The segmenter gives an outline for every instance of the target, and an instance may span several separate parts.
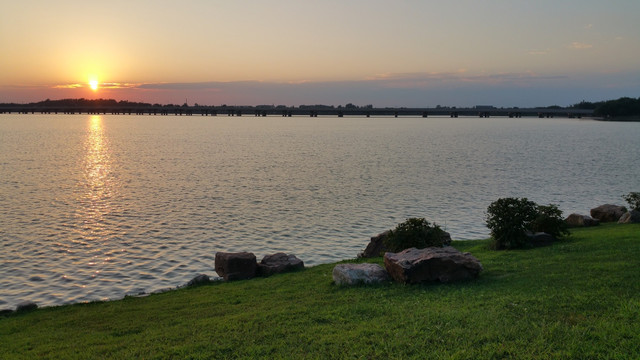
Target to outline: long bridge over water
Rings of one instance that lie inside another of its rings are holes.
[[[377,117],[427,117],[431,116],[448,117],[470,116],[479,117],[508,117],[512,118],[527,117],[535,117],[544,118],[559,117],[580,118],[593,116],[593,110],[566,108],[501,108],[485,107],[463,108],[444,107],[430,108],[390,108],[310,106],[291,107],[275,106],[141,106],[134,107],[120,106],[101,107],[97,106],[77,106],[58,107],[19,105],[12,104],[10,105],[0,106],[0,114],[102,114],[125,115],[163,115],[190,116],[194,115],[207,116],[254,116],[258,117],[275,116],[291,117],[295,116],[324,117],[328,116],[337,117]]]

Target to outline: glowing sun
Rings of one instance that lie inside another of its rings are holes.
[[[90,88],[94,91],[95,91],[99,88],[98,87],[99,84],[97,80],[90,80],[89,83]]]

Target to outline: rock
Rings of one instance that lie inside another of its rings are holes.
[[[564,221],[571,227],[586,227],[595,226],[599,225],[599,220],[591,218],[590,216],[573,213],[568,216]]]
[[[206,284],[210,282],[211,281],[208,275],[204,274],[199,274],[188,282],[186,285],[187,286],[193,286]]]
[[[14,311],[11,309],[0,309],[0,316],[4,316],[12,314]]]
[[[370,242],[362,253],[360,253],[358,257],[365,258],[381,257],[387,250],[384,245],[384,241],[389,234],[391,230],[387,230],[373,237],[371,237]]]
[[[447,246],[451,245],[452,239],[450,233],[443,231],[442,242],[443,240],[443,245]]]
[[[338,285],[375,284],[391,280],[387,272],[383,267],[377,264],[367,264],[339,264],[334,267],[332,274],[334,282]]]
[[[30,311],[34,310],[38,308],[38,306],[35,302],[29,301],[25,301],[18,303],[15,311],[17,312]]]
[[[537,232],[539,233],[527,234],[527,235],[532,246],[535,247],[547,246],[552,244],[552,243],[556,241],[556,239],[551,235],[547,233],[541,232]]]
[[[621,216],[621,218],[617,222],[621,224],[626,223],[640,223],[640,211],[636,210],[632,210],[628,212],[627,212]]]
[[[369,243],[363,252],[357,255],[360,258],[370,258],[384,256],[382,255],[389,250],[384,246],[384,242],[390,232],[390,229],[371,238]],[[452,240],[451,235],[447,232],[443,232],[443,245],[450,245]]]
[[[277,253],[270,255],[266,255],[257,266],[257,276],[269,276],[273,274],[304,269],[304,262],[294,255],[290,255],[283,253]]]
[[[255,277],[257,266],[255,254],[246,252],[230,253],[218,252],[215,256],[215,269],[217,273],[227,281],[234,280],[249,279]]]
[[[168,287],[163,288],[157,289],[152,291],[151,294],[159,294],[167,292],[174,290],[175,289]]]
[[[616,205],[609,204],[605,204],[590,210],[590,214],[593,218],[597,219],[601,222],[617,222],[627,211],[625,207]]]
[[[441,282],[449,282],[477,278],[480,272],[483,269],[481,263],[469,253],[463,253],[452,247],[431,247],[423,249],[410,248],[398,253],[386,253],[384,256],[384,263],[386,269],[394,280],[403,283],[419,283],[440,281]]]

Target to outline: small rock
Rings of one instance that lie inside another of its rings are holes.
[[[590,214],[593,218],[597,219],[601,222],[617,222],[628,210],[623,206],[614,205],[610,204],[606,204],[597,207],[590,210]]]
[[[1,309],[0,312],[0,316],[3,316],[11,314],[14,312],[12,309]]]
[[[390,279],[389,275],[384,268],[377,264],[370,264],[339,264],[334,267],[332,274],[334,282],[338,285],[374,284],[389,281]]]
[[[477,278],[480,272],[483,268],[480,262],[469,253],[463,253],[452,247],[430,247],[423,249],[410,248],[398,253],[392,253],[388,252],[384,256],[385,267],[393,279],[402,283],[414,283],[433,282],[437,281],[444,282],[449,282]]]
[[[158,294],[168,292],[173,290],[173,288],[167,287],[168,288],[163,288],[152,291],[151,294]]]
[[[257,276],[269,276],[274,274],[304,269],[304,262],[294,255],[290,255],[283,253],[277,253],[272,255],[266,255],[257,266]]]
[[[593,218],[589,216],[575,213],[571,213],[565,220],[568,226],[573,227],[588,227],[595,226],[599,225],[599,220]]]
[[[622,215],[622,217],[617,222],[621,224],[626,223],[640,223],[640,211],[636,210],[632,210],[628,212]]]
[[[29,301],[23,301],[23,302],[18,303],[15,311],[18,312],[23,312],[30,311],[34,310],[38,308],[38,306],[35,302]]]
[[[556,239],[551,235],[547,233],[542,232],[538,232],[538,233],[529,234],[527,235],[532,246],[535,247],[547,246],[552,244],[552,243],[556,241]]]
[[[185,286],[193,286],[206,284],[210,282],[212,282],[211,281],[208,275],[204,274],[199,274],[188,282]]]
[[[217,273],[227,281],[246,279],[255,278],[257,266],[255,254],[246,252],[231,253],[217,252],[215,256],[215,269]]]

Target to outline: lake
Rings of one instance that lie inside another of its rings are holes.
[[[526,197],[540,204],[557,204],[566,216],[573,212],[588,214],[590,209],[605,203],[626,205],[621,195],[640,190],[640,123],[602,122],[583,119],[493,118],[425,118],[241,117],[86,115],[0,115],[0,308],[14,308],[19,301],[30,300],[44,306],[75,302],[118,298],[131,294],[182,285],[201,272],[215,277],[214,258],[217,251],[250,251],[258,257],[277,252],[294,253],[308,266],[355,257],[367,245],[369,238],[411,217],[423,217],[440,225],[456,239],[480,239],[489,236],[484,221],[486,206],[501,197]]]

